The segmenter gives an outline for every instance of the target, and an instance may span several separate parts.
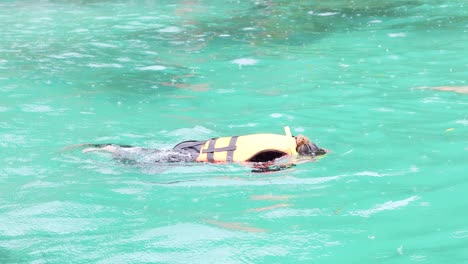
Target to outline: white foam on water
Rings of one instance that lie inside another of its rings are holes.
[[[171,44],[176,45],[182,45],[186,43],[185,41],[170,41]]]
[[[403,175],[409,173],[414,173],[419,171],[419,168],[416,166],[412,166],[407,169],[400,170],[396,171],[383,172],[371,171],[365,171],[354,173],[353,172],[352,176],[364,176],[377,177],[396,176]]]
[[[468,230],[459,230],[461,231],[456,231],[451,234],[452,236],[453,237],[458,239],[461,238],[467,238],[468,236]]]
[[[254,65],[258,63],[258,60],[250,58],[238,58],[240,59],[236,59],[232,61],[231,62],[231,63],[236,64],[240,66],[247,66]]]
[[[421,197],[417,196],[411,196],[409,198],[397,201],[389,201],[382,204],[378,204],[373,208],[365,210],[358,210],[350,212],[350,215],[366,217],[368,217],[376,213],[384,211],[393,210],[407,206],[410,203],[419,199]]]
[[[301,133],[305,131],[306,130],[302,127],[299,127],[292,129],[296,132],[300,132]]]
[[[119,134],[123,137],[130,138],[145,138],[145,136],[140,134],[127,133],[126,133]]]
[[[219,37],[229,37],[232,35],[226,34],[220,34]]]
[[[201,187],[206,188],[204,187],[239,186],[259,186],[282,185],[313,185],[315,189],[321,189],[325,188],[324,183],[331,181],[338,180],[341,176],[328,176],[330,177],[308,178],[297,178],[293,177],[281,178],[274,178],[254,180],[228,179],[201,179],[198,181],[191,181],[181,182],[169,185],[159,185],[159,187],[172,188],[188,187],[192,188]]]
[[[88,32],[89,30],[90,29],[83,28],[79,28],[74,30],[71,32],[79,33],[84,32]]]
[[[132,21],[126,24],[136,26],[142,26],[146,25],[146,24],[139,21]]]
[[[161,71],[167,69],[167,67],[160,65],[150,65],[152,66],[139,67],[136,69],[143,71]]]
[[[189,246],[185,247],[184,251],[178,252],[174,251],[162,252],[134,251],[131,253],[115,253],[107,255],[95,263],[100,264],[129,263],[167,263],[176,264],[187,263],[187,259],[191,263],[240,263],[231,261],[239,257],[236,253],[231,250],[222,249],[204,250],[186,250]],[[195,246],[197,248],[208,248],[212,244],[206,244]],[[151,246],[151,248],[162,248],[163,243],[159,243]],[[125,245],[125,242],[121,242],[122,245]],[[190,247],[195,247],[192,243]],[[215,262],[206,260],[216,260]],[[248,253],[252,255],[252,252]]]
[[[265,213],[264,216],[266,218],[272,219],[288,217],[310,217],[317,216],[326,215],[322,210],[317,208],[309,209],[302,209],[304,210],[298,209],[293,209],[287,208],[289,209],[276,209],[276,210]]]
[[[201,138],[208,135],[213,135],[214,131],[211,130],[202,126],[196,126],[192,128],[180,128],[168,133],[170,135],[175,138],[190,138],[194,137]]]
[[[464,120],[458,120],[454,123],[460,124],[466,126],[468,126],[468,120],[466,119],[462,119]]]
[[[4,219],[0,219],[0,233],[6,236],[19,236],[37,233],[38,232],[43,232],[61,234],[68,234],[86,231],[96,230],[98,226],[97,219],[93,218],[58,217],[31,217],[18,219],[18,217],[11,217]],[[99,220],[102,225],[104,220]]]
[[[319,13],[316,15],[321,16],[331,16],[339,14],[338,12],[325,12],[323,13]]]
[[[4,112],[8,111],[8,108],[3,106],[0,106],[0,112]]]
[[[3,64],[8,62],[8,60],[2,59],[0,59],[0,64]]]
[[[120,29],[125,29],[132,30],[137,29],[140,27],[133,25],[114,25],[113,28]]]
[[[95,140],[97,141],[104,142],[108,141],[109,142],[117,141],[121,139],[117,136],[102,136],[104,137],[100,137]],[[116,125],[115,123],[114,125]]]
[[[166,247],[185,247],[194,243],[205,241],[221,240],[234,237],[243,236],[233,231],[221,229],[217,227],[190,223],[178,223],[173,225],[160,227],[147,230],[129,239],[132,241],[154,241],[154,243],[160,243]]]
[[[49,17],[41,17],[37,18],[37,21],[53,21],[53,18]]]
[[[443,102],[440,97],[436,96],[431,96],[433,97],[427,97],[422,100],[422,103],[426,104],[439,103],[443,103]]]
[[[28,216],[53,215],[66,215],[68,216],[77,214],[74,212],[96,212],[103,211],[105,207],[98,205],[83,205],[78,203],[68,202],[55,201],[51,201],[27,207],[22,207],[19,209],[8,212],[5,214],[7,215],[23,217]]]
[[[411,255],[410,258],[412,261],[422,262],[427,260],[427,257],[423,255]]]
[[[123,66],[121,64],[111,63],[89,63],[88,66],[92,68],[122,68]]]
[[[400,255],[404,255],[403,249],[403,245],[399,245],[401,246],[397,248],[397,253]]]
[[[143,53],[151,55],[157,55],[160,53],[153,51],[144,51]]]
[[[405,37],[408,35],[405,33],[401,33],[402,32],[398,33],[389,33],[387,34],[388,36],[394,38],[401,37]]]
[[[142,192],[142,190],[141,189],[133,188],[120,188],[116,189],[112,189],[112,191],[117,193],[129,195],[137,194]]]
[[[246,123],[248,124],[234,125],[232,124],[227,127],[231,128],[235,128],[248,127],[254,127],[258,125],[257,123]]]
[[[159,20],[159,17],[151,16],[139,16],[138,19],[143,20]]]
[[[277,113],[274,113],[270,114],[270,117],[274,118],[278,118],[283,117],[283,114]]]
[[[120,175],[121,173],[121,171],[117,171],[116,169],[109,167],[102,167],[98,165],[95,165],[91,166],[84,166],[84,168],[92,170],[102,174],[111,175]]]
[[[21,105],[21,110],[24,112],[37,112],[41,113],[46,112],[52,112],[53,110],[50,106],[44,105],[31,104]]]
[[[83,54],[75,52],[66,52],[61,54],[55,55],[51,55],[50,57],[61,59],[70,58],[82,58],[89,57],[93,57],[95,56],[84,54]]]
[[[62,184],[57,183],[47,182],[39,180],[38,180],[26,184],[21,187],[21,189],[41,188],[53,188],[62,186]]]
[[[397,55],[391,55],[387,57],[392,60],[397,60],[401,59],[401,57]]]
[[[115,18],[111,16],[98,16],[100,17],[96,17],[93,19],[98,20],[111,20]]]
[[[116,60],[120,62],[127,62],[131,61],[131,59],[126,57],[122,57],[124,58],[117,58]]]
[[[112,44],[105,43],[99,42],[92,42],[94,43],[89,43],[92,45],[97,47],[106,48],[117,48],[117,46]]]
[[[382,112],[393,112],[396,110],[389,108],[382,107],[374,109],[375,111]]]
[[[168,26],[170,27],[166,27],[159,30],[159,32],[164,33],[178,33],[183,31],[183,29],[179,27],[173,26]]]
[[[316,13],[313,11],[309,11],[307,12],[309,15],[322,16],[331,16],[339,14],[338,12],[328,12]]]
[[[237,91],[234,89],[219,89],[215,91],[217,92],[215,93],[221,94],[234,93]]]
[[[6,134],[0,134],[0,147],[8,147],[9,145],[26,144],[27,142],[26,137],[22,135]],[[25,175],[29,175],[28,173],[24,174],[24,171],[21,166],[20,168],[10,168],[6,170],[8,172],[12,174]]]
[[[157,28],[161,28],[165,26],[164,25],[156,23],[151,23],[146,22],[142,23],[141,27],[153,29]],[[131,25],[132,25],[132,23],[128,23]]]

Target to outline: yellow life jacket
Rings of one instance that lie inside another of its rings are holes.
[[[288,127],[285,127],[286,135],[270,134],[256,134],[241,136],[214,138],[207,141],[200,151],[197,161],[202,162],[242,162],[249,161],[258,154],[269,151],[278,152],[283,155],[296,155],[296,140],[291,135]]]

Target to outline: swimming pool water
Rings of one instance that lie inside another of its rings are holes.
[[[353,1],[339,0],[321,2],[301,1],[54,1],[1,1],[0,9],[0,263],[410,263],[467,263],[468,229],[465,195],[468,189],[468,94],[430,89],[438,86],[467,87],[468,6],[464,0]],[[96,153],[84,154],[67,146],[83,143],[116,143],[166,149],[184,140],[256,133],[281,133],[288,124],[295,134],[305,134],[320,146],[332,150],[325,158],[277,173],[252,174],[249,168],[239,165],[126,166]]]

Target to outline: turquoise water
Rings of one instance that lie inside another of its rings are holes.
[[[439,86],[463,87],[468,85],[468,5],[465,0],[447,1],[266,1],[1,1],[0,9],[0,263],[412,263],[468,263],[468,216],[465,197],[468,186],[468,94],[430,89]],[[268,174],[252,174],[249,168],[240,165],[128,166],[115,162],[107,156],[63,148],[80,143],[118,143],[166,149],[183,140],[255,133],[281,133],[287,124],[295,134],[301,133],[333,152],[317,162],[301,164],[290,170]]]

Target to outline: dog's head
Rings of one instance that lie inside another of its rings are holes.
[[[327,153],[327,150],[320,148],[315,144],[311,142],[308,138],[302,135],[300,135],[296,137],[296,151],[297,151],[299,155],[306,156],[318,156],[323,155]]]
[[[296,148],[299,155],[306,156],[318,156],[326,154],[328,152],[324,149],[320,148],[315,144],[314,143],[310,143],[302,145]]]

